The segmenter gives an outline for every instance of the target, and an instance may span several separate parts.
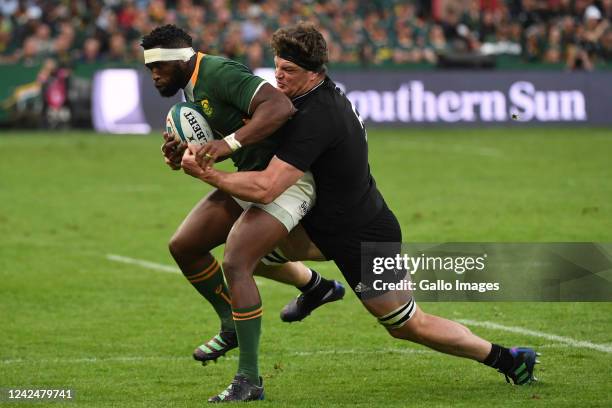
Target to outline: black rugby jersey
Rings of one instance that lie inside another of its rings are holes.
[[[382,210],[384,201],[371,174],[368,162],[367,137],[365,129],[351,103],[330,78],[326,77],[323,82],[304,95],[294,98],[293,102],[298,111],[280,130],[283,135],[276,156],[282,160],[305,172],[310,170],[315,178],[317,196],[315,205],[301,222],[309,234],[321,233],[340,235],[367,224]]]

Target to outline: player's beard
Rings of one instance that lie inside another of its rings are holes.
[[[175,84],[170,84],[161,88],[157,88],[158,91],[162,97],[171,97],[175,95],[181,88],[181,87]]]
[[[164,86],[156,88],[162,97],[170,97],[174,96],[177,92],[183,88],[183,85],[179,79],[185,77],[185,74],[177,63],[173,64],[170,76],[171,80],[167,82]]]

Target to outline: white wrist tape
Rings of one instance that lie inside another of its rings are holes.
[[[195,51],[190,47],[185,48],[155,48],[144,50],[144,59],[146,64],[162,61],[188,61],[194,54],[195,56]]]
[[[235,133],[232,133],[224,138],[223,140],[227,143],[232,151],[233,152],[241,148],[242,146],[240,142],[235,138]]]

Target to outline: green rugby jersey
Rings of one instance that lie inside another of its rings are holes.
[[[244,65],[222,57],[209,55],[198,52],[196,64],[192,77],[184,90],[186,100],[201,105],[205,117],[215,134],[216,138],[220,139],[236,131],[244,125],[244,120],[250,117],[248,110],[252,99],[261,86],[265,83],[265,80],[252,74]],[[276,135],[272,135],[257,143],[243,147],[232,154],[231,158],[239,171],[265,170],[278,147],[280,138]]]

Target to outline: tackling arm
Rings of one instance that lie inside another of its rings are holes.
[[[265,204],[271,203],[288,188],[295,183],[303,176],[304,172],[281,160],[275,156],[270,162],[267,168],[263,171],[229,172],[220,171],[208,166],[201,167],[196,161],[194,155],[187,149],[183,157],[181,165],[185,172],[231,195],[246,201]]]

